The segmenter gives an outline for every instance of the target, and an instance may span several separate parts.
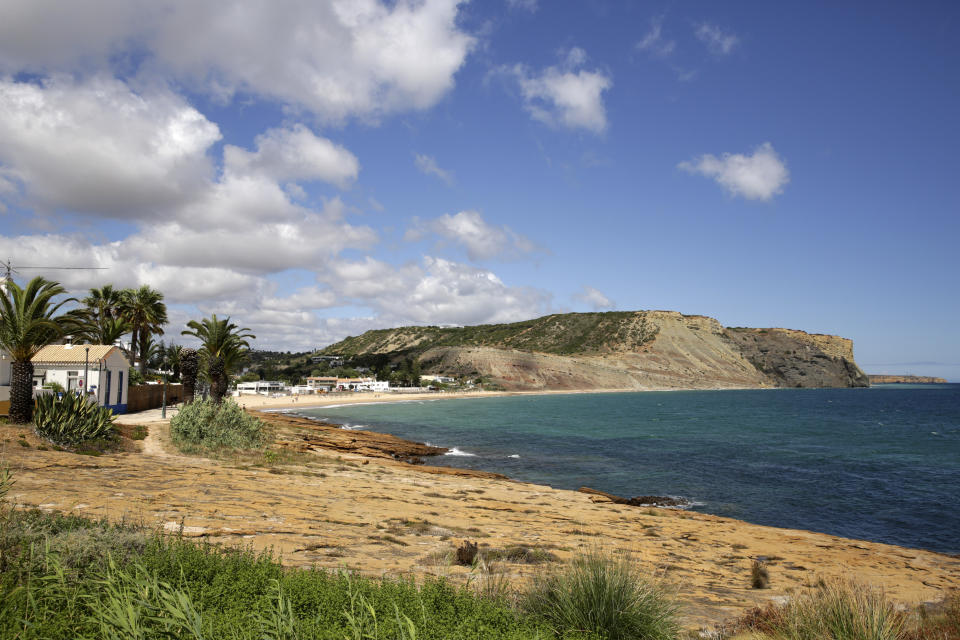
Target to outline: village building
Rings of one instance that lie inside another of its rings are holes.
[[[85,393],[100,405],[110,409],[118,414],[127,412],[130,363],[118,347],[111,345],[68,345],[49,345],[40,350],[32,359],[34,370],[34,388],[38,389],[49,383],[58,383],[66,392]]]
[[[272,381],[258,380],[260,381],[242,382],[237,384],[236,391],[236,395],[243,395],[244,393],[262,395],[284,394],[288,392],[286,385],[281,381]]]
[[[338,382],[338,378],[334,376],[316,376],[312,377],[306,377],[306,383],[307,387],[315,392],[330,392],[336,390]]]

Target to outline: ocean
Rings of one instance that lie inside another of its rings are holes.
[[[428,463],[500,472],[519,480],[570,489],[586,486],[629,497],[640,495],[682,496],[694,502],[691,509],[765,525],[810,530],[949,553],[960,553],[960,384],[938,385],[890,385],[861,389],[805,389],[655,392],[498,397],[358,405],[296,411],[301,414],[355,428],[365,428],[453,449],[451,453]]]

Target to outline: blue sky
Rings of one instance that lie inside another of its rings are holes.
[[[397,325],[512,321],[560,311],[667,309],[715,317],[727,326],[779,326],[848,336],[865,371],[960,377],[958,223],[957,173],[960,9],[953,3],[577,2],[414,0],[292,1],[105,0],[87,3],[7,0],[0,28],[0,255],[21,266],[99,266],[102,271],[48,271],[76,291],[108,281],[124,287],[147,283],[164,291],[172,311],[174,336],[186,320],[216,311],[254,329],[262,348],[308,349],[369,328]]]

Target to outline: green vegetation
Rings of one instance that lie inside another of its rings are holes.
[[[320,353],[341,355],[349,357],[381,353],[421,353],[433,347],[486,346],[565,355],[602,352],[608,350],[637,349],[654,340],[659,330],[657,326],[648,320],[646,312],[607,312],[558,314],[516,323],[447,328],[433,326],[401,328],[369,331],[358,337],[349,337],[339,343],[327,347]]]
[[[525,606],[528,611],[549,623],[558,634],[571,629],[585,630],[608,640],[641,638],[647,640],[667,640],[678,637],[680,630],[678,618],[678,604],[660,585],[642,576],[627,556],[610,556],[597,548],[577,558],[568,566],[550,571],[535,583],[525,600]]]
[[[915,615],[903,610],[886,599],[882,591],[851,582],[837,581],[829,583],[822,583],[796,596],[785,605],[769,604],[750,611],[718,636],[724,638],[763,640],[960,640],[960,593],[954,593],[932,611],[922,606]]]
[[[267,437],[263,421],[247,413],[229,398],[218,404],[212,399],[194,401],[183,406],[170,422],[170,433],[175,444],[183,451],[189,453],[258,448],[266,443]]]
[[[542,623],[520,614],[501,601],[481,598],[468,588],[454,586],[442,580],[428,579],[419,586],[410,581],[366,579],[344,572],[296,569],[285,571],[271,555],[194,543],[172,536],[161,536],[139,528],[77,518],[11,510],[0,516],[0,637],[28,640],[44,638],[93,638],[288,639],[431,639],[466,638],[545,639],[554,637]]]
[[[44,347],[52,343],[64,334],[72,321],[66,314],[57,315],[61,306],[71,299],[64,299],[55,303],[53,299],[67,293],[60,284],[39,277],[32,279],[23,289],[11,280],[7,282],[6,289],[0,296],[0,346],[11,355],[10,403],[9,416],[12,423],[27,424],[32,421],[34,406],[32,392],[34,367],[31,359]]]
[[[75,446],[90,440],[110,440],[116,435],[112,411],[88,400],[84,397],[69,393],[60,398],[53,393],[40,395],[36,400],[35,425],[37,434],[59,445],[66,446]]]

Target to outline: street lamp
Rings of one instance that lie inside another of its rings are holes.
[[[86,345],[85,352],[85,363],[83,383],[83,395],[85,399],[87,395],[88,381],[89,359],[89,353],[90,347]]]

